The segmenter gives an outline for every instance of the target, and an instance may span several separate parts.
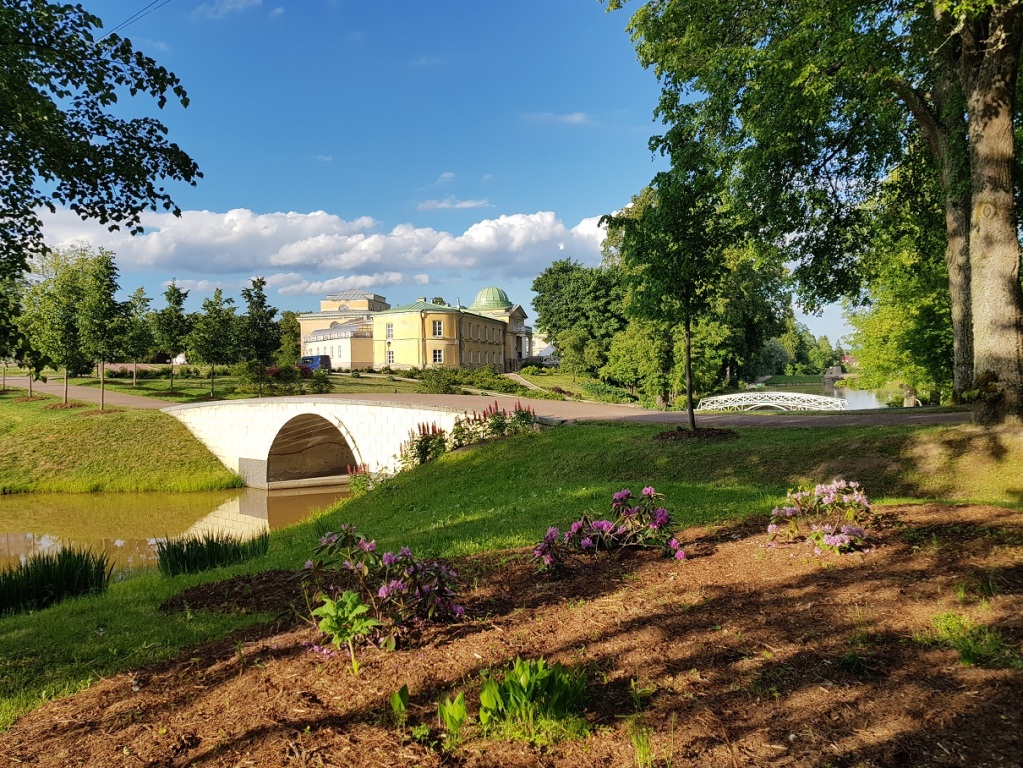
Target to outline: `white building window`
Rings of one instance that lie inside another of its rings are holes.
[[[443,364],[443,349],[437,349],[433,351],[433,364]]]
[[[388,339],[394,339],[394,323],[386,323],[385,328],[385,337]]]
[[[387,350],[386,355],[386,361],[388,366],[394,365],[395,360],[394,350]]]
[[[443,337],[443,320],[433,320],[433,337]]]
[[[490,362],[490,355],[489,351],[485,353],[485,362],[488,366]]]

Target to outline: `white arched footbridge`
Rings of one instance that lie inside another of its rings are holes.
[[[205,404],[178,405],[162,409],[183,423],[225,466],[239,474],[249,487],[264,488],[322,484],[338,481],[351,466],[366,465],[371,471],[391,474],[398,470],[401,445],[420,424],[433,424],[449,432],[462,411],[427,405],[354,400],[315,396],[304,396],[223,401]]]
[[[741,393],[701,398],[696,411],[746,411],[767,409],[785,411],[825,411],[846,410],[848,406],[846,400],[842,398],[797,393],[773,391],[753,391]]]

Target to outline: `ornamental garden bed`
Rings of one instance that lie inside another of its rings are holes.
[[[299,572],[277,571],[194,588],[164,606],[185,621],[207,610],[269,612],[277,621],[191,651],[175,661],[112,677],[24,716],[0,737],[0,752],[11,765],[80,766],[581,766],[890,766],[1015,765],[1023,751],[1023,680],[1023,510],[929,504],[879,508],[878,535],[868,552],[817,555],[806,544],[767,543],[764,519],[679,532],[687,559],[666,559],[653,550],[602,556],[556,575],[538,575],[530,549],[500,552],[453,562],[463,578],[464,620],[425,628],[411,645],[390,653],[361,646],[359,675],[353,675],[346,652],[325,655],[323,635],[311,624]],[[484,735],[477,721],[483,672],[541,656],[587,676],[582,710],[590,735],[542,746]],[[437,701],[464,692],[469,719],[454,746],[438,719]],[[405,685],[409,693],[405,724],[397,725],[389,699]]]

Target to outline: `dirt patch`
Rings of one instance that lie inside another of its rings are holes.
[[[26,396],[15,398],[14,397],[13,402],[21,403],[30,402],[44,401],[49,399],[47,396],[34,395],[30,396]]]
[[[87,404],[81,402],[71,401],[67,403],[56,403],[44,406],[44,410],[57,410],[74,409],[83,407]]]
[[[361,674],[353,677],[345,657],[326,657],[309,647],[323,637],[294,612],[305,613],[296,573],[277,571],[189,590],[168,603],[165,610],[269,610],[285,614],[276,622],[188,652],[175,661],[112,677],[27,715],[0,737],[0,752],[12,765],[57,766],[559,766],[631,767],[637,764],[629,717],[650,728],[653,765],[886,767],[1017,766],[1023,751],[1023,671],[1009,667],[965,666],[956,652],[931,641],[933,617],[952,611],[998,633],[1017,655],[1023,638],[1023,511],[981,506],[922,505],[880,509],[885,522],[879,544],[869,553],[815,558],[804,545],[765,547],[762,522],[689,530],[680,535],[691,558],[681,564],[646,552],[598,561],[594,568],[552,580],[535,575],[526,550],[498,553],[457,562],[469,588],[465,591],[466,621],[425,631],[416,646],[392,653],[361,649]],[[463,690],[475,715],[482,671],[515,658],[543,655],[587,672],[589,738],[545,747],[484,739],[470,726],[463,745],[450,753],[440,748],[436,700]],[[423,744],[389,722],[388,696],[405,684],[410,690],[409,724],[430,726]]]
[[[738,433],[731,429],[698,427],[694,430],[681,426],[674,429],[654,435],[653,439],[661,441],[679,440],[723,441],[738,438]]]

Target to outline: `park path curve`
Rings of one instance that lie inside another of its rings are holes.
[[[527,399],[504,395],[452,395],[393,393],[376,393],[372,395],[358,394],[334,394],[329,397],[365,402],[398,403],[429,406],[460,411],[481,411],[496,402],[506,410],[512,410],[518,402],[531,407],[538,416],[563,422],[602,421],[683,425],[687,423],[687,413],[649,410],[634,406],[570,400],[563,401]],[[821,414],[766,412],[756,413],[698,414],[697,426],[726,427],[820,427],[870,425],[911,425],[968,423],[972,417],[968,411],[936,411],[929,409],[879,409],[875,411],[855,411]],[[106,403],[113,407],[160,409],[181,403],[107,390]],[[69,398],[98,404],[100,393],[96,388],[70,385]],[[62,397],[63,382],[34,383],[33,390]],[[27,380],[23,377],[7,377],[9,386],[27,388]],[[323,398],[322,394],[293,397]]]

